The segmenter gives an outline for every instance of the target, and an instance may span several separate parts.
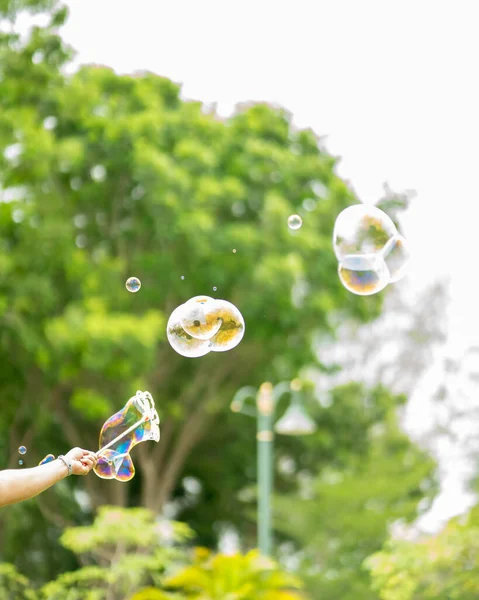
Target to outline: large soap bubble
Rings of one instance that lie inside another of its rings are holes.
[[[196,296],[178,307],[173,311],[167,325],[167,336],[171,346],[178,353],[186,357],[202,357],[211,351],[222,352],[229,350],[238,345],[244,336],[245,324],[241,313],[236,306],[225,300],[217,300],[207,296]]]
[[[341,282],[346,289],[354,294],[364,296],[374,294],[384,289],[387,285],[389,281],[389,273],[385,263],[380,256],[371,255],[357,256],[350,255],[338,264],[338,274]]]
[[[333,248],[339,262],[338,269],[339,278],[344,287],[353,293],[359,295],[371,295],[381,291],[389,284],[400,280],[405,274],[409,256],[406,240],[398,232],[391,218],[381,210],[374,206],[360,204],[346,208],[340,213],[336,220],[333,233]]]
[[[221,325],[217,333],[210,339],[210,347],[212,351],[219,352],[227,351],[238,345],[241,341],[244,335],[245,329],[245,325],[243,317],[241,313],[235,305],[225,300],[216,300],[214,312],[219,320],[221,321]]]
[[[98,460],[93,470],[101,479],[115,479],[125,482],[133,478],[135,470],[130,454],[133,447],[144,441],[150,440],[158,442],[160,438],[159,420],[153,399],[149,393],[138,391],[136,395],[128,401],[124,408],[117,412],[106,421],[101,429],[99,441],[101,449],[97,452]]]
[[[397,231],[393,222],[387,214],[374,206],[359,204],[344,209],[337,217],[333,232],[333,245],[336,256],[339,261],[350,255],[367,255],[374,254],[382,250],[391,237],[395,235]]]
[[[167,324],[167,338],[172,348],[179,354],[186,357],[200,357],[210,353],[209,341],[195,338],[185,331],[181,324],[181,319],[186,305],[181,305],[172,312]]]
[[[188,334],[197,339],[204,340],[208,340],[214,336],[220,328],[222,323],[220,318],[217,313],[214,299],[208,296],[196,296],[183,305],[180,318],[180,323],[182,327]]]

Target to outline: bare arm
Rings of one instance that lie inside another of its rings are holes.
[[[29,499],[39,494],[68,476],[68,468],[62,460],[57,459],[48,463],[27,469],[0,471],[0,507]],[[66,456],[72,464],[72,474],[85,475],[91,470],[96,463],[96,458],[93,453],[79,448],[73,448]]]

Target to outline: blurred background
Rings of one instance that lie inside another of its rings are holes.
[[[48,452],[58,455],[77,445],[97,451],[102,423],[140,389],[152,392],[160,415],[161,443],[143,443],[131,452],[137,475],[127,483],[72,477],[35,499],[0,511],[0,590],[5,598],[115,600],[181,598],[398,600],[479,597],[477,479],[479,346],[473,278],[476,243],[476,177],[479,98],[473,75],[479,54],[474,2],[269,2],[69,0],[0,0],[0,469],[34,467]],[[389,214],[410,243],[412,256],[407,277],[373,297],[352,296],[340,284],[331,239],[336,215],[357,201],[376,205]],[[168,344],[165,329],[170,313],[180,304],[199,293],[225,299],[239,307],[247,324],[245,338],[234,350],[194,359],[180,357]],[[251,413],[264,382],[289,385],[290,394],[278,395],[272,423],[284,416],[292,395],[316,426],[314,434],[274,436],[271,527],[263,520],[267,550],[258,554],[258,499],[270,495],[257,454],[256,421],[229,408],[246,385],[245,405]],[[136,295],[126,292],[125,280],[136,275],[143,285]],[[288,230],[288,217],[295,212],[304,220],[299,231]]]

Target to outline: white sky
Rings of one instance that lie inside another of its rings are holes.
[[[68,0],[72,15],[63,31],[65,39],[79,51],[78,60],[109,65],[121,72],[147,69],[182,83],[185,97],[218,104],[219,113],[229,113],[236,103],[251,100],[268,101],[279,104],[291,111],[298,126],[312,127],[318,134],[327,136],[326,146],[333,154],[342,156],[339,174],[349,180],[363,202],[377,202],[385,181],[395,190],[414,189],[418,195],[404,222],[403,232],[410,242],[413,255],[409,276],[398,285],[407,286],[413,293],[435,278],[451,278],[453,295],[450,344],[457,349],[478,339],[474,270],[479,234],[477,173],[479,154],[479,88],[476,84],[479,68],[478,3],[474,0],[294,0],[174,0]],[[444,516],[460,511],[465,504],[455,479],[436,507],[437,516]]]

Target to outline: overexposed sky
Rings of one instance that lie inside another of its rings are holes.
[[[475,255],[479,243],[477,170],[479,162],[479,86],[476,82],[479,69],[478,2],[474,0],[297,0],[293,1],[269,0],[67,0],[72,14],[62,34],[78,51],[78,61],[106,64],[123,73],[147,69],[183,84],[183,96],[217,104],[219,112],[227,115],[238,102],[253,100],[275,102],[291,111],[296,125],[313,128],[318,134],[327,136],[326,145],[330,152],[342,157],[338,174],[349,180],[363,202],[377,202],[385,181],[395,190],[414,189],[418,194],[404,222],[403,232],[409,240],[413,254],[409,275],[400,284],[414,294],[432,280],[450,278],[452,292],[450,345],[457,349],[478,339],[479,329],[474,291]],[[455,482],[438,509],[442,516],[455,513],[464,505]]]

